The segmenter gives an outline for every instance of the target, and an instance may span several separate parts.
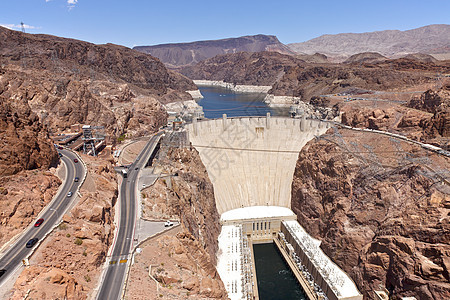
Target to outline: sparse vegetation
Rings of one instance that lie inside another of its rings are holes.
[[[68,228],[67,223],[63,222],[64,223],[59,224],[58,229],[62,230],[66,230]]]
[[[90,282],[91,280],[90,276],[89,275],[85,275],[84,278],[86,281],[86,282]]]
[[[67,232],[66,237],[70,238],[72,236],[68,233]]]
[[[125,134],[123,134],[119,136],[117,140],[120,144],[122,142],[126,139],[127,135]]]
[[[76,245],[82,245],[83,241],[82,239],[78,238],[76,238],[74,242]]]

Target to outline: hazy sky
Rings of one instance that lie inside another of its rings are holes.
[[[210,1],[132,0],[0,0],[0,25],[20,30],[20,22],[24,23],[28,33],[42,33],[74,38],[96,43],[113,43],[127,46],[144,45],[236,37],[245,35],[262,34],[276,35],[282,43],[302,42],[321,35],[348,32],[365,32],[390,29],[407,30],[431,24],[450,24],[450,0],[336,0],[330,1],[318,0],[302,1],[267,0],[252,1],[246,0]]]

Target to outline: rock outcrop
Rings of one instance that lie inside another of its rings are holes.
[[[151,219],[163,219],[169,217],[177,217],[185,227],[200,243],[207,251],[211,260],[215,265],[216,259],[216,253],[218,249],[217,239],[221,229],[219,222],[219,215],[217,211],[214,195],[213,185],[210,181],[206,170],[196,150],[170,148],[165,156],[160,158],[163,165],[169,166],[166,171],[169,174],[178,174],[170,179],[159,180],[153,186],[145,191],[144,206],[144,217]]]
[[[158,58],[168,66],[173,68],[192,65],[215,56],[229,53],[246,52],[254,52],[271,51],[286,54],[295,54],[289,48],[280,42],[275,36],[261,35],[256,35],[252,36],[245,36],[237,38],[232,38],[216,40],[200,41],[185,43],[164,44],[151,46],[137,46],[133,48],[139,51],[150,54]]]
[[[37,169],[38,168],[46,169],[57,164],[58,158],[57,153],[49,137],[46,128],[41,123],[37,115],[33,112],[25,99],[12,95],[8,96],[3,93],[2,86],[2,76],[0,72],[0,139],[2,142],[0,145],[0,177],[15,174],[23,170]]]
[[[429,136],[434,137],[439,136],[447,138],[450,136],[450,81],[448,81],[438,90],[428,90],[418,97],[412,98],[408,104],[409,107],[429,112],[433,114],[433,115],[429,121],[423,123],[424,130]],[[449,148],[449,145],[445,146]]]
[[[449,269],[448,262],[450,258],[450,190],[447,184],[434,184],[440,181],[440,169],[448,170],[449,164],[445,158],[425,153],[420,147],[397,141],[375,134],[366,134],[342,129],[338,135],[334,135],[332,128],[324,140],[312,141],[302,149],[296,166],[292,188],[292,209],[297,214],[299,223],[311,234],[322,241],[321,247],[327,255],[352,277],[360,290],[369,299],[376,299],[373,291],[385,286],[393,300],[406,296],[414,296],[418,299],[446,299],[450,297]]]
[[[365,53],[360,53],[352,55],[348,59],[343,62],[345,64],[353,64],[370,63],[374,63],[381,62],[386,60],[388,59],[384,56],[378,53],[374,52],[363,52]]]

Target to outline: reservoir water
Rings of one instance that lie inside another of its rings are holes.
[[[257,244],[253,245],[256,271],[258,287],[259,299],[264,300],[291,300],[298,299],[305,300],[307,299],[301,287],[285,262],[274,243],[268,244]]]
[[[198,86],[199,89],[204,98],[197,102],[202,106],[205,114],[205,117],[210,119],[221,118],[223,114],[227,114],[228,117],[251,116],[266,116],[267,112],[270,112],[272,116],[288,116],[289,108],[271,108],[263,101],[266,94],[260,93],[237,93],[223,87],[211,86]]]

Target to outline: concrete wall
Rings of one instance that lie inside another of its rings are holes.
[[[244,207],[262,205],[282,206],[290,208],[292,178],[299,152],[304,145],[316,135],[320,135],[326,132],[328,123],[315,120],[268,117],[246,117],[244,118],[227,118],[197,122],[187,125],[190,141],[200,154],[201,159],[207,170],[214,187],[217,208],[220,215],[229,210]]]

